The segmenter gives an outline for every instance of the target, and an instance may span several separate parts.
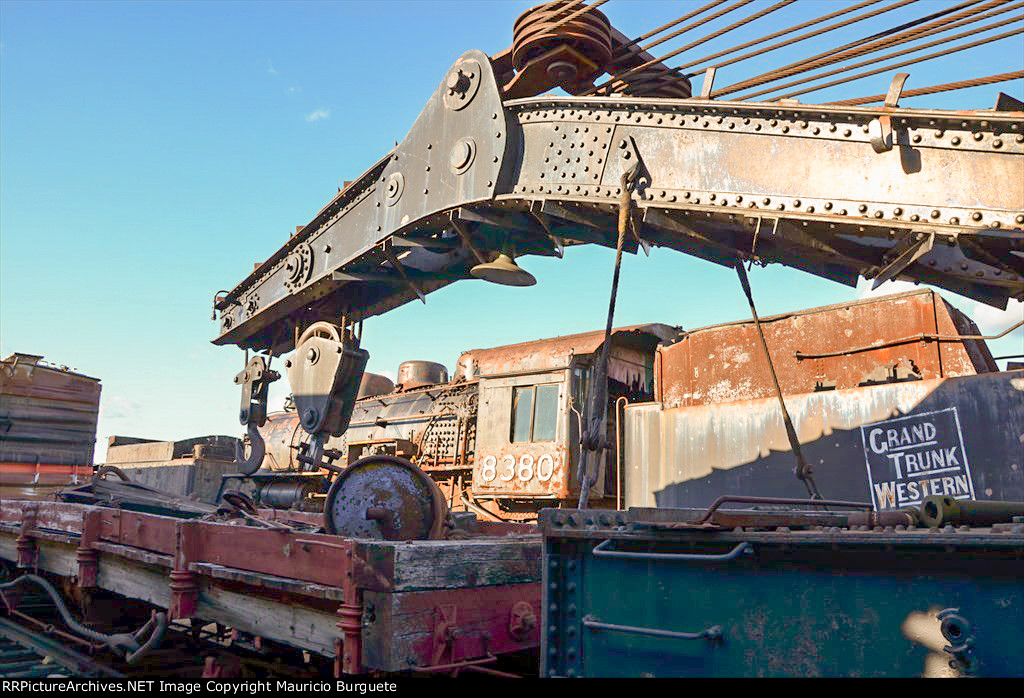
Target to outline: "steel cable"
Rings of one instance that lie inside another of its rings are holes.
[[[1024,28],[1009,31],[956,47],[948,47],[933,53],[849,76],[818,85],[780,95],[775,99],[785,99],[817,91],[863,78],[939,57],[943,57],[984,44],[991,43],[1016,35],[1024,34]],[[949,40],[942,40],[933,43],[946,43],[953,40],[952,36]],[[921,50],[926,47],[920,47],[913,51]],[[1014,21],[1024,21],[1022,17]],[[879,58],[875,60],[887,60],[887,58]],[[977,32],[965,32],[964,35]],[[1000,24],[1005,26],[1005,22]]]
[[[546,27],[546,31],[553,31],[563,26],[593,9],[596,9],[610,0],[595,0],[589,5],[583,5],[583,0],[568,0],[564,7],[555,9],[555,13],[569,10],[575,7],[580,7],[563,18],[558,20],[548,27]],[[556,0],[545,5],[549,7],[555,7],[566,0]],[[543,9],[545,4],[531,10],[535,12]]]
[[[797,25],[792,26],[774,33],[690,62],[677,67],[676,70],[683,70],[763,42],[786,34],[790,32],[800,30],[883,1],[884,0],[866,0],[860,3]],[[834,26],[808,33],[773,45],[715,65],[715,68],[723,67],[751,57],[757,56],[783,46],[788,46],[813,36],[818,36],[845,25],[837,22]],[[691,77],[701,74],[697,72],[686,76]]]
[[[978,0],[971,0],[946,9],[943,13],[936,13],[899,26],[818,54],[712,92],[712,98],[729,94],[777,80],[820,67],[876,51],[891,46],[900,35],[892,36],[892,32],[908,32],[901,36],[918,36],[935,27],[972,14],[973,10],[963,12],[948,18],[944,21],[937,20],[916,29],[911,28],[934,18],[938,15],[947,15],[957,10],[977,4]],[[876,12],[880,14],[909,4],[917,0],[903,0]],[[1010,0],[994,0],[1000,4]]]
[[[671,28],[676,25],[702,13],[711,10],[729,0],[714,0],[706,5],[646,33],[634,39],[632,43],[636,44]]]
[[[623,73],[617,74],[607,81],[584,92],[583,95],[590,95],[607,88],[617,82],[626,79],[630,76],[693,48],[716,38],[737,28],[761,18],[793,3],[796,0],[783,0],[746,18],[710,34],[683,47],[657,58],[650,60]],[[716,15],[705,19],[701,23],[707,22],[716,17],[748,4],[749,0],[745,0]]]
[[[753,0],[741,0],[733,5],[719,12],[680,29],[671,34],[643,46],[636,45],[642,38],[633,41],[634,47],[629,50],[627,54],[614,59],[610,66],[628,56],[643,52],[701,26],[717,18],[753,2]],[[658,29],[664,31],[707,9],[712,9],[728,0],[718,0],[718,1],[667,24]],[[656,31],[643,36],[647,38],[661,31]]]
[[[1016,72],[1005,73],[984,77],[921,88],[902,92],[901,97],[906,98],[934,94],[942,92],[986,85],[1024,78],[1024,71],[1014,71]],[[833,105],[854,106],[881,102],[886,98],[885,94],[871,96],[832,102],[828,103]]]
[[[871,64],[879,61],[886,60],[929,48],[936,45],[959,39],[972,34],[977,34],[998,27],[1001,23],[994,23],[990,25],[907,49],[901,51],[879,56],[847,66],[840,67],[814,76],[805,77],[756,92],[738,96],[737,99],[745,100],[834,75]],[[958,21],[947,27],[939,29],[933,33],[939,34],[1011,11],[1024,7],[1024,1],[998,9],[970,18]],[[914,40],[921,37],[899,39],[894,45]]]
[[[722,64],[727,65],[786,46],[805,39],[823,34],[888,12],[916,1],[917,0],[901,0],[893,4],[835,24],[813,32],[809,32],[794,39],[790,39],[740,56]],[[859,4],[801,25],[797,25],[788,29],[791,31],[811,25],[832,17],[840,15],[875,4],[882,0],[871,0]],[[658,74],[663,74],[668,79],[680,80],[684,78],[693,77],[697,73],[684,76],[678,75],[678,71],[696,64],[692,62],[679,67],[670,69],[660,68],[656,70]],[[723,55],[759,42],[773,38],[779,34],[773,34],[739,46],[731,48],[722,53],[713,56]],[[699,61],[709,60],[710,56]],[[663,60],[669,56],[657,60]]]

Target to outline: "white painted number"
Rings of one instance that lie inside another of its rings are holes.
[[[488,455],[483,460],[483,466],[481,472],[482,479],[486,481],[491,481],[495,478],[496,472],[496,458],[492,455]]]
[[[503,465],[507,460],[507,474],[500,475],[500,479],[507,482],[512,480],[515,474],[515,469],[516,461],[514,455],[506,455],[502,457]]]
[[[498,475],[497,470],[498,458],[491,454],[483,458],[480,476],[484,482],[492,482],[496,477],[505,482],[509,482],[516,478],[520,481],[527,482],[535,478],[542,482],[547,482],[552,478],[554,470],[554,457],[550,454],[543,454],[537,459],[531,454],[523,454],[517,463],[514,455],[505,455],[501,457],[502,465],[505,470],[502,474]]]
[[[517,473],[518,479],[522,481],[529,481],[533,476],[534,457],[530,454],[523,454],[520,458]]]
[[[537,466],[537,479],[546,482],[552,477],[554,465],[553,462],[553,457],[549,454],[543,454],[538,461]]]

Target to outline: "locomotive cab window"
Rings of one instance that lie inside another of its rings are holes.
[[[559,384],[554,384],[514,387],[512,398],[512,411],[511,442],[519,442],[554,441],[556,433]]]

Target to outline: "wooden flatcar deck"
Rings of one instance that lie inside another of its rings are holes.
[[[198,619],[221,624],[257,637],[335,659],[335,675],[380,671],[421,670],[483,660],[539,645],[541,537],[525,525],[477,523],[455,540],[393,542],[344,538],[315,532],[300,513],[259,526],[233,521],[190,520],[81,504],[7,500],[0,502],[0,557],[21,568],[68,578],[79,590],[101,589],[168,609],[170,619]]]

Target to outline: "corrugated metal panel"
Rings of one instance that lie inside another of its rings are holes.
[[[815,469],[814,477],[824,498],[870,501],[877,487],[894,487],[901,482],[925,482],[899,468],[898,451],[927,454],[942,447],[967,470],[946,470],[943,477],[966,476],[976,499],[1024,500],[1024,372],[1017,371],[956,378],[917,381],[787,396],[786,401],[806,459]],[[626,407],[624,422],[626,506],[706,506],[722,494],[806,497],[806,489],[793,475],[794,462],[775,396],[756,400],[665,409],[656,403]],[[871,430],[862,428],[881,423],[882,435],[895,428],[898,436],[915,425],[924,430],[926,421],[938,427],[937,444],[895,446],[889,456],[872,452]],[[906,415],[917,415],[922,419],[900,422]]]

